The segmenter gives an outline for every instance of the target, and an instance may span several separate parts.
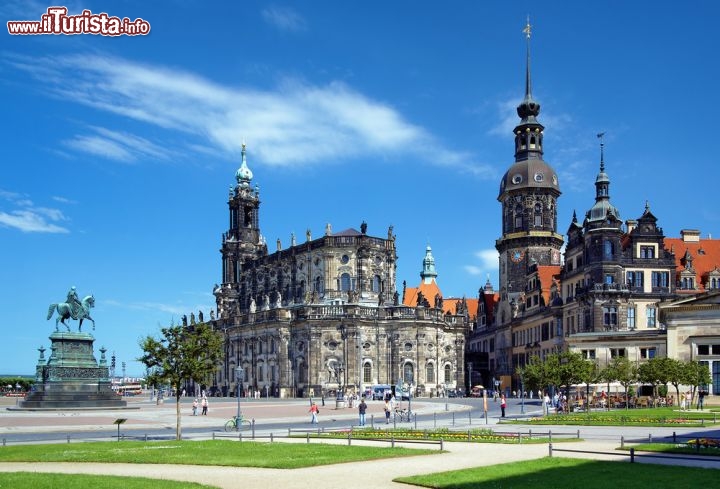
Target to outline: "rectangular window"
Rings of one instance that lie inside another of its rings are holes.
[[[636,327],[636,318],[635,316],[636,312],[636,308],[634,307],[628,307],[627,312],[627,328],[633,331]]]
[[[698,355],[709,355],[710,349],[710,345],[698,345],[697,348],[698,351],[697,352]]]
[[[647,317],[647,327],[650,328],[655,328],[656,326],[656,310],[654,307],[650,307],[646,309]]]
[[[656,354],[656,348],[652,347],[654,348],[641,348],[640,350],[640,354],[641,358],[646,359],[650,359],[655,358]]]
[[[605,277],[605,284],[613,284],[614,282],[614,276],[610,274],[606,274]]]
[[[655,258],[655,247],[653,246],[640,246],[640,258],[650,259]]]
[[[715,344],[717,345],[712,345],[712,354],[715,355],[720,355],[720,345]]]
[[[626,356],[625,349],[626,348],[616,348],[618,349],[612,348],[614,349],[610,349],[610,354],[611,358],[615,358],[624,357]]]
[[[626,274],[626,281],[628,286],[632,287],[643,288],[643,283],[644,273],[641,271],[628,271]]]
[[[668,287],[669,281],[669,272],[653,271],[652,274],[652,287]]]
[[[603,324],[606,329],[615,328],[617,325],[617,307],[603,307]]]
[[[592,350],[581,350],[582,357],[587,360],[595,360],[596,358],[596,352],[593,348]]]

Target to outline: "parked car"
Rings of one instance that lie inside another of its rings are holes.
[[[377,384],[372,386],[372,400],[384,400],[387,394],[391,394],[392,390],[390,385],[386,384]]]

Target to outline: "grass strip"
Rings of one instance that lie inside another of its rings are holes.
[[[442,489],[556,489],[560,487],[590,489],[606,489],[610,487],[650,487],[654,489],[676,489],[680,487],[716,487],[718,470],[677,466],[589,460],[554,457],[546,457],[541,459],[445,472],[417,476],[398,478],[394,481],[426,487]]]
[[[88,462],[205,465],[288,469],[360,461],[440,453],[437,449],[418,449],[399,447],[379,447],[294,443],[275,443],[243,442],[224,440],[208,440],[204,441],[120,442],[94,442],[67,444],[0,446],[0,462]]]
[[[190,482],[175,481],[165,479],[161,481],[149,478],[72,474],[15,472],[13,473],[0,473],[0,489],[7,489],[30,488],[37,489],[55,489],[59,488],[68,489],[143,489],[160,485],[164,489],[217,489],[217,486],[213,486]]]

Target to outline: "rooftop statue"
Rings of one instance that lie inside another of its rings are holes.
[[[59,331],[59,323],[62,323],[70,332],[70,326],[64,321],[67,319],[79,320],[78,332],[80,332],[82,327],[82,323],[84,319],[90,320],[93,324],[93,331],[95,328],[94,320],[90,317],[90,310],[95,304],[93,295],[86,296],[80,301],[77,294],[75,286],[72,286],[67,295],[67,302],[61,303],[54,303],[49,306],[47,320],[51,318],[55,312],[57,312],[56,325],[56,331]]]

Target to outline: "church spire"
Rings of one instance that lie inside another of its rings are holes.
[[[528,15],[527,23],[523,31],[526,37],[526,60],[525,93],[524,98],[517,108],[517,113],[521,120],[519,124],[514,130],[516,147],[515,156],[516,161],[526,160],[532,158],[542,158],[543,151],[542,142],[542,132],[544,128],[536,119],[540,111],[540,104],[534,100],[532,94],[530,48],[531,26]]]
[[[438,275],[435,268],[435,262],[434,258],[432,254],[431,247],[428,245],[426,248],[426,252],[425,256],[423,260],[423,269],[420,275],[423,283],[428,284],[432,283]]]

